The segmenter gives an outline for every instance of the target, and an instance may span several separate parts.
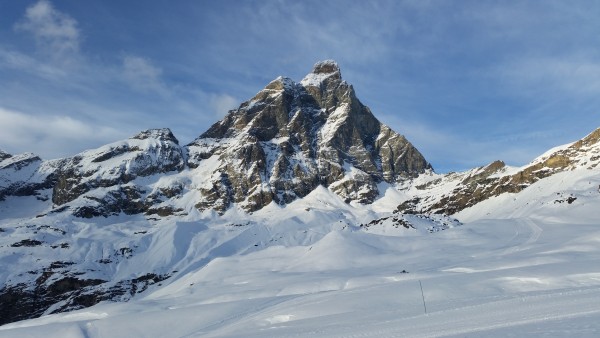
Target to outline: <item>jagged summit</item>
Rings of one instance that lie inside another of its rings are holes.
[[[137,139],[141,140],[150,139],[156,139],[158,140],[174,142],[175,144],[179,144],[179,142],[172,132],[169,128],[159,128],[155,129],[149,129],[141,132],[131,137],[131,139]]]
[[[22,192],[19,187],[26,186],[29,192],[43,191],[57,208],[69,208],[74,215],[81,217],[107,216],[123,212],[129,214],[143,213],[167,215],[193,208],[223,212],[235,204],[248,211],[255,211],[271,203],[284,204],[306,196],[320,186],[326,187],[348,202],[371,203],[379,196],[378,184],[382,182],[397,183],[414,177],[432,168],[414,146],[403,137],[378,121],[368,108],[358,100],[351,85],[341,80],[341,73],[338,64],[331,60],[318,62],[300,83],[285,77],[279,77],[268,84],[252,98],[230,112],[189,145],[181,146],[169,128],[145,130],[129,138],[78,154],[72,157],[45,162],[31,156],[15,165],[29,169],[28,175],[18,175],[6,170],[0,197]],[[7,159],[1,163],[17,162],[3,154]]]
[[[0,161],[4,161],[2,160],[12,157],[12,155],[6,152],[4,152],[1,148],[0,151]]]
[[[248,210],[257,210],[271,202],[286,203],[306,195],[320,185],[328,187],[349,201],[372,202],[378,195],[377,183],[384,181],[391,183],[418,175],[431,167],[419,152],[406,139],[378,121],[367,107],[358,100],[351,85],[341,80],[341,73],[338,65],[333,61],[324,61],[316,63],[312,71],[299,84],[286,77],[279,77],[270,83],[250,100],[243,103],[189,145],[189,166],[199,168],[206,159],[217,157],[221,165],[217,170],[220,174],[212,175],[212,186],[202,194],[209,199],[199,204],[200,209],[218,205],[225,209],[232,203],[238,203]]]
[[[316,74],[320,74],[324,73],[328,74],[333,73],[340,73],[340,69],[338,64],[336,61],[329,59],[330,60],[325,60],[317,62],[313,67],[312,72],[310,73]]]
[[[320,87],[324,85],[324,84],[337,83],[341,82],[342,80],[341,72],[339,66],[335,61],[331,60],[324,60],[316,63],[313,67],[312,71],[303,78],[300,83],[306,87]]]

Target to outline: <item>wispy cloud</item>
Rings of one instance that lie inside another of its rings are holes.
[[[0,107],[0,143],[4,151],[13,152],[20,152],[33,149],[51,158],[65,156],[63,148],[73,149],[73,144],[77,144],[78,151],[104,143],[108,143],[123,137],[123,133],[113,127],[93,124],[64,115],[36,116]]]
[[[502,65],[501,67],[496,68],[496,74],[501,78],[507,81],[509,85],[517,87],[526,94],[539,94],[540,91],[544,91],[562,92],[564,96],[576,95],[579,96],[597,95],[600,91],[600,62],[588,58],[584,58],[577,56],[562,56],[564,57],[545,58],[537,57],[514,60]]]
[[[70,53],[74,53],[78,52],[81,38],[77,21],[67,14],[61,12],[54,8],[50,2],[45,0],[41,0],[27,8],[25,15],[22,20],[15,24],[15,29],[19,31],[23,31],[31,33],[34,37],[38,46],[45,52],[50,54],[54,57],[62,57]]]
[[[154,65],[148,60],[138,56],[128,55],[123,58],[123,72],[125,81],[135,89],[144,92],[153,91],[162,94],[166,94],[167,90],[161,79],[162,70]]]
[[[0,46],[0,69],[4,68],[5,69],[16,70],[22,72],[24,72],[48,79],[54,79],[63,77],[67,74],[62,68],[41,62],[32,57],[17,51],[6,49]]]
[[[235,108],[239,106],[240,101],[230,95],[224,94],[213,94],[210,99],[210,104],[215,113],[215,117],[220,119],[225,116],[228,111]]]

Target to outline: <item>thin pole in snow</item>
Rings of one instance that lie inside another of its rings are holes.
[[[421,291],[422,297],[424,308],[425,313],[427,313],[427,310],[424,296],[421,280],[419,280],[420,287]]]

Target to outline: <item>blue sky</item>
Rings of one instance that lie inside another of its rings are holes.
[[[0,0],[0,149],[13,153],[32,151],[47,159],[72,155],[80,151],[124,138],[146,128],[169,127],[184,145],[194,139],[231,109],[248,99],[280,74],[299,81],[318,60],[335,59],[340,65],[344,79],[353,84],[359,98],[382,121],[414,143],[438,172],[462,170],[501,159],[512,165],[523,165],[549,148],[579,139],[600,126],[600,2],[594,1],[276,1],[159,1],[82,1],[78,0],[28,1]]]

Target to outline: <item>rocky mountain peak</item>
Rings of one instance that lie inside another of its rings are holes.
[[[255,211],[271,203],[285,204],[307,195],[320,186],[326,187],[349,202],[372,203],[378,196],[380,182],[397,183],[414,177],[432,168],[419,151],[404,137],[383,124],[358,100],[351,85],[341,80],[341,73],[338,64],[330,60],[316,63],[311,72],[299,83],[287,77],[277,77],[251,99],[241,104],[190,144],[182,148],[170,129],[148,129],[128,138],[63,159],[45,162],[33,157],[26,164],[35,175],[15,175],[13,170],[6,171],[6,185],[0,195],[13,195],[21,192],[14,187],[23,186],[18,177],[35,177],[34,181],[28,178],[28,191],[41,191],[48,196],[50,187],[52,203],[58,208],[68,208],[77,217],[90,217],[142,213],[167,215],[195,207],[201,210],[211,209],[222,212],[235,204],[248,211]]]
[[[339,66],[336,61],[332,60],[326,60],[322,61],[316,62],[311,73],[318,74],[325,74],[340,73],[340,69]]]
[[[175,144],[179,144],[179,142],[172,132],[169,128],[160,128],[156,129],[149,129],[141,132],[129,138],[132,139],[144,140],[149,139],[155,139],[161,141],[165,141],[174,142]]]
[[[223,210],[233,203],[237,203],[249,211],[256,210],[272,202],[283,204],[306,195],[320,185],[330,188],[348,201],[371,203],[378,195],[377,184],[382,181],[394,182],[415,176],[431,168],[420,153],[406,139],[378,121],[368,108],[358,100],[351,85],[341,80],[341,74],[338,64],[329,60],[316,63],[312,71],[299,84],[286,77],[279,77],[270,83],[250,100],[243,103],[188,146],[189,152],[188,165],[203,171],[203,163],[213,163],[215,159],[221,164],[217,170],[213,169],[212,182],[202,194],[207,199],[196,206],[201,209],[217,206]]]
[[[342,81],[341,72],[339,66],[335,61],[331,60],[324,60],[316,63],[313,67],[312,71],[303,78],[300,82],[304,87],[330,87],[339,85]]]
[[[7,153],[0,149],[0,161],[4,161],[2,160],[12,157],[12,155],[8,153]]]

